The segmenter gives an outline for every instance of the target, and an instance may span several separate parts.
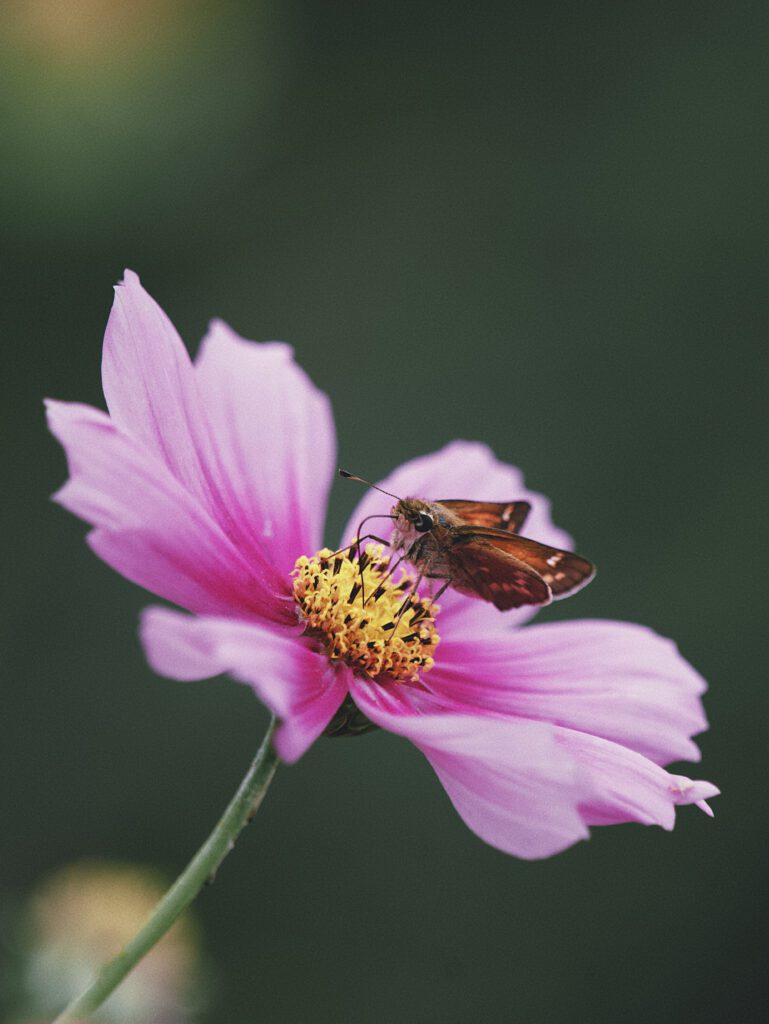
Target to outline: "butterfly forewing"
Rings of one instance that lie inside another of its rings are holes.
[[[522,563],[542,579],[551,592],[553,600],[568,596],[588,584],[595,574],[595,567],[586,559],[579,555],[546,545],[533,540],[498,530],[469,526],[460,528],[457,532],[455,547],[457,554],[461,548],[470,549],[470,560],[488,545]]]
[[[543,578],[517,557],[495,545],[491,540],[485,537],[479,537],[475,540],[452,545],[452,562],[454,573],[452,584],[456,590],[492,602],[498,609],[503,611],[527,605],[545,605],[552,600],[551,590]]]
[[[448,499],[437,502],[448,509],[462,520],[465,524],[501,530],[510,533],[517,533],[522,527],[531,509],[530,503],[524,501],[494,502]]]

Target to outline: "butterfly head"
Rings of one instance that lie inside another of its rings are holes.
[[[400,500],[392,507],[391,512],[394,523],[392,542],[393,547],[397,550],[408,551],[418,539],[427,535],[435,527],[435,517],[431,508],[427,503],[418,499],[406,498]]]
[[[419,499],[406,498],[400,499],[392,508],[391,512],[395,520],[397,527],[414,531],[418,533],[427,533],[435,527],[435,517],[430,506],[425,502]]]

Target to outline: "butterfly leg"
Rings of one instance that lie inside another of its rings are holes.
[[[327,558],[333,558],[337,556],[351,551],[355,548],[358,559],[360,556],[360,546],[363,541],[373,540],[386,546],[390,546],[388,541],[374,534],[368,534],[358,538],[350,544],[333,552]]]
[[[438,590],[436,594],[430,598],[430,607],[432,608],[453,582],[453,578],[449,578],[444,580],[443,584]]]
[[[364,564],[361,553],[361,540],[366,539],[373,539],[389,547],[389,542],[372,534],[361,537],[361,533],[365,524],[372,519],[383,518],[393,519],[392,514],[372,514],[364,518],[358,525],[356,533],[358,538],[356,556],[358,561],[361,591],[361,596],[362,606],[365,607],[366,602],[364,572],[367,563]]]
[[[372,599],[376,601],[381,594],[380,591],[383,586],[389,581],[403,560],[403,556],[400,556],[393,564],[387,573],[380,582],[374,593],[364,602],[364,606],[367,601]]]

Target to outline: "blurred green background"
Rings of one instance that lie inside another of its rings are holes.
[[[149,600],[87,552],[83,526],[47,500],[65,477],[63,456],[43,427],[42,396],[100,403],[99,352],[114,282],[131,266],[194,347],[214,314],[250,338],[284,338],[336,406],[341,464],[372,478],[455,437],[482,438],[553,499],[556,520],[601,567],[595,584],[546,618],[596,616],[641,621],[672,637],[711,683],[701,776],[722,785],[714,822],[686,807],[673,834],[632,825],[595,831],[592,840],[552,860],[525,864],[488,848],[461,824],[421,754],[391,735],[319,742],[297,766],[282,770],[262,811],[197,907],[215,982],[203,1024],[365,1022],[751,1022],[765,1019],[767,967],[767,716],[763,515],[766,508],[768,9],[765,3],[549,4],[139,2],[28,0],[0,12],[0,189],[2,248],[4,602],[0,814],[3,823],[0,928],[6,956],[13,958],[15,910],[43,873],[86,855],[150,862],[173,875],[205,836],[244,771],[266,721],[249,690],[226,680],[182,685],[152,677],[137,646],[137,613]],[[327,537],[332,544],[360,491],[338,482]]]

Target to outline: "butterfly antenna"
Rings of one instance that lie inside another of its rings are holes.
[[[395,495],[372,483],[360,477],[346,471],[340,468],[338,471],[340,477],[360,482],[366,486],[376,490],[384,494],[397,500],[401,500],[399,496]]]

